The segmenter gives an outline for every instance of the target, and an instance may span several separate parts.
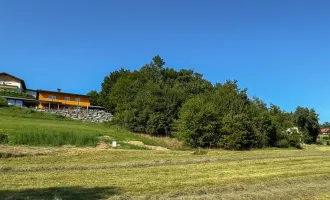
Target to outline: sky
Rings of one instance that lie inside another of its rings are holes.
[[[145,64],[150,62],[153,56],[160,55],[165,61],[167,67],[178,69],[193,69],[213,83],[237,79],[241,88],[248,88],[248,96],[256,95],[267,103],[274,103],[289,112],[294,110],[298,105],[315,109],[319,113],[321,122],[330,121],[330,76],[330,1],[326,0],[204,0],[96,0],[58,0],[54,1],[36,0],[1,0],[0,5],[0,72],[6,72],[25,80],[28,88],[54,90],[61,88],[64,92],[80,93],[84,94],[91,90],[100,90],[102,81],[109,73],[122,67],[130,70],[138,69]]]

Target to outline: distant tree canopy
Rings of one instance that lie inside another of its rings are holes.
[[[320,124],[321,128],[330,128],[330,122],[324,122],[321,126]]]
[[[240,89],[235,81],[228,81],[223,84],[218,83],[214,85],[204,79],[202,75],[191,70],[177,70],[165,67],[165,61],[159,56],[155,56],[150,63],[137,70],[133,71],[122,69],[112,72],[104,78],[101,92],[92,91],[88,94],[92,104],[102,106],[108,111],[114,114],[114,122],[123,127],[135,132],[144,133],[160,136],[172,136],[180,138],[188,145],[196,147],[210,147],[242,150],[254,148],[273,147],[298,147],[301,141],[315,142],[319,131],[318,116],[313,109],[298,107],[295,113],[288,113],[272,104],[268,107],[263,101],[256,97],[250,99],[247,94],[247,89]],[[303,134],[286,131],[297,125]]]

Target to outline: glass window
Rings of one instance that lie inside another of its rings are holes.
[[[64,100],[66,101],[70,101],[70,97],[65,97]]]
[[[75,100],[76,102],[80,102],[80,98],[76,98]]]
[[[50,95],[49,98],[54,100],[55,98],[56,100],[56,96]]]

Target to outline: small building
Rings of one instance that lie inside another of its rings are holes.
[[[90,101],[88,95],[61,92],[61,88],[56,91],[42,90],[37,90],[27,89],[26,86],[25,81],[19,78],[4,72],[0,74],[0,97],[6,98],[8,102],[8,105],[12,106],[27,107],[31,107],[41,109],[88,109],[90,106]]]
[[[36,107],[38,103],[37,98],[37,91],[35,90],[27,89],[24,80],[4,72],[3,72],[1,73],[0,74],[0,96],[6,98],[8,102],[8,105],[15,106]]]
[[[57,91],[39,90],[38,91],[38,108],[41,109],[88,109],[90,105],[90,101],[88,96],[86,95],[62,92],[59,88]]]
[[[321,133],[322,135],[326,135],[330,134],[330,128],[323,128],[322,130],[321,128]]]

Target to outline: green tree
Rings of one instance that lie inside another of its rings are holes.
[[[100,105],[104,107],[107,111],[114,112],[115,110],[115,105],[108,99],[111,97],[110,94],[112,88],[116,83],[119,78],[129,75],[131,72],[122,68],[121,69],[110,73],[109,76],[106,76],[102,84],[102,88],[100,94],[100,102],[99,100]]]
[[[89,97],[91,105],[97,106],[101,105],[100,100],[101,102],[100,95],[97,91],[93,90],[88,93],[87,94],[88,98]]]
[[[320,128],[318,115],[315,111],[314,109],[310,109],[298,106],[294,114],[294,119],[296,124],[300,129],[301,130],[307,133],[312,139],[312,141],[310,142],[316,143],[318,135],[320,134]]]
[[[237,81],[227,81],[223,84],[219,83],[213,85],[200,74],[188,69],[176,70],[165,66],[165,61],[158,55],[153,57],[151,62],[145,65],[138,70],[132,71],[122,69],[113,72],[103,80],[101,93],[91,92],[92,100],[114,113],[114,122],[120,126],[135,132],[161,136],[174,136],[183,140],[188,145],[196,147],[206,147],[242,150],[267,147],[288,147],[293,146],[297,147],[301,139],[315,138],[317,127],[317,116],[314,110],[309,110],[308,119],[304,121],[300,116],[300,111],[294,114],[283,111],[277,106],[272,104],[268,107],[264,102],[256,97],[250,99],[247,94],[247,89],[242,89],[238,87]],[[305,128],[298,134],[286,131],[296,124]]]
[[[319,126],[322,128],[330,128],[330,122],[325,122],[321,125]]]

